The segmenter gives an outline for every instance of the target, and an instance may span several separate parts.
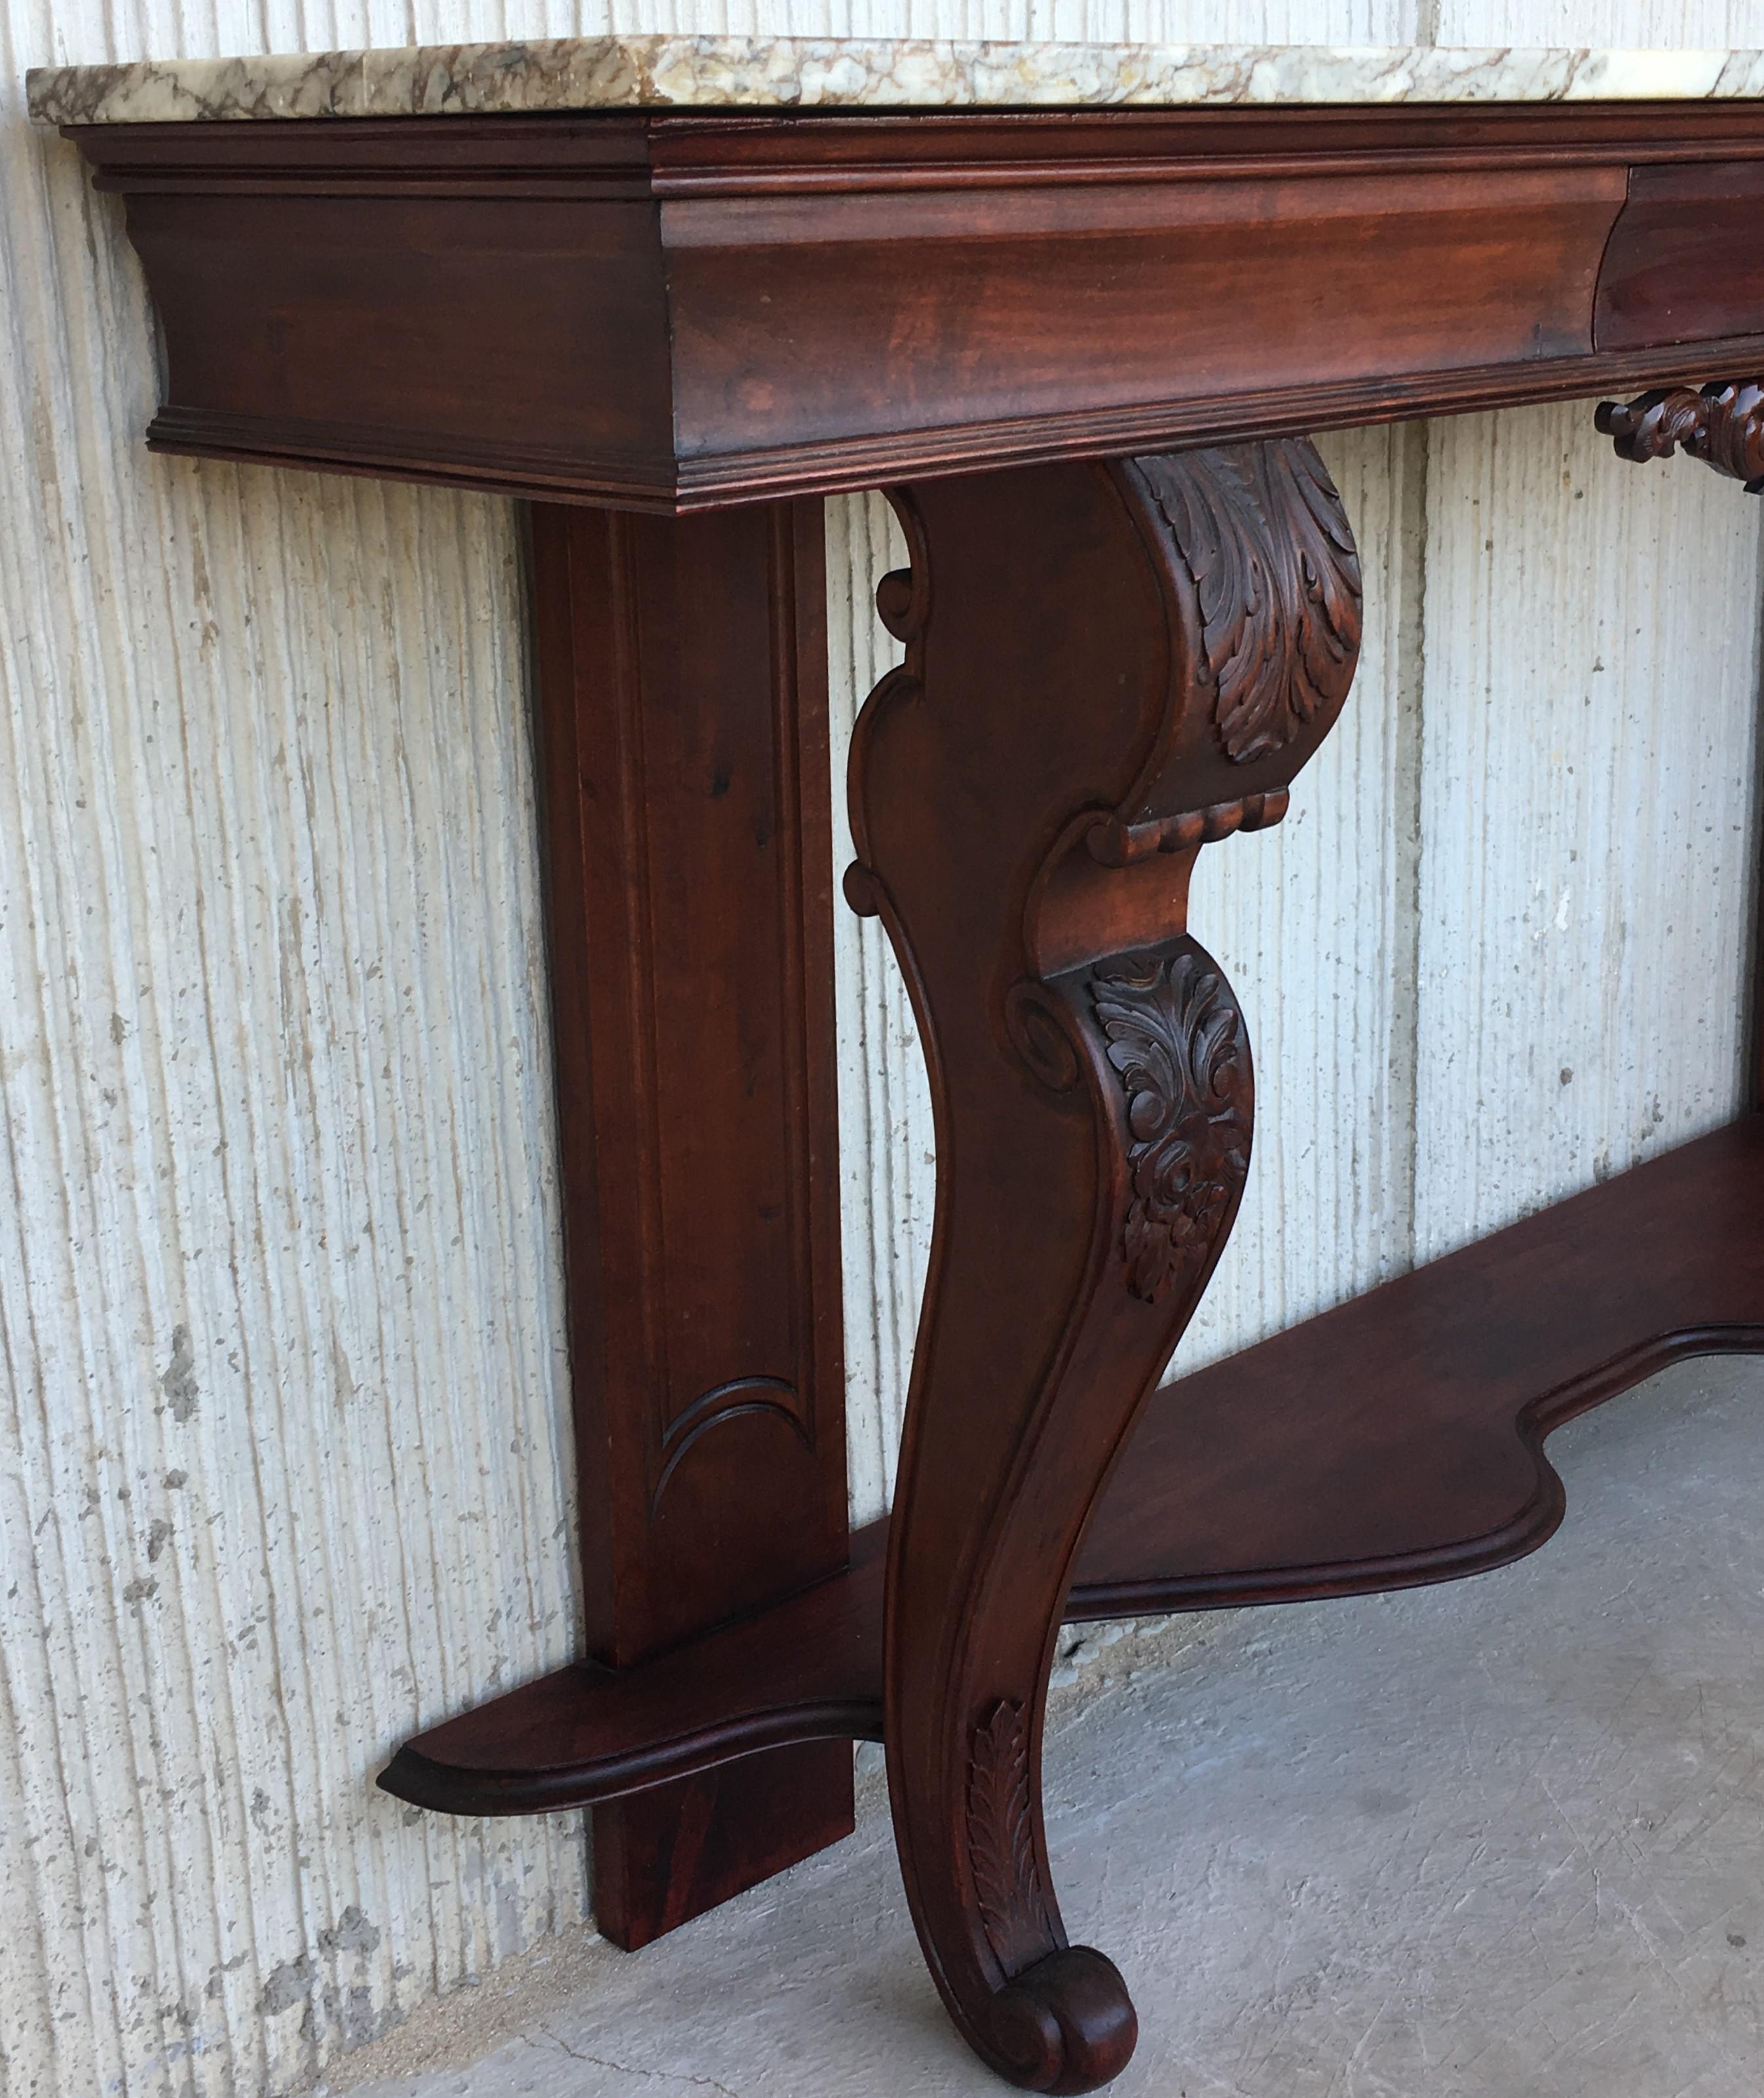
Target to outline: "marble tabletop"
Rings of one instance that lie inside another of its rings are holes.
[[[663,34],[41,68],[28,77],[31,115],[45,125],[393,116],[680,108],[802,109],[1313,105],[1764,98],[1764,51],[1219,46],[731,37]]]

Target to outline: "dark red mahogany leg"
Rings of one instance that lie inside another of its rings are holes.
[[[939,1207],[893,1521],[886,1591],[885,1731],[899,1851],[921,1945],[952,2017],[983,2057],[1026,2089],[1083,2091],[1116,2075],[1134,2049],[1136,2017],[1120,1974],[1101,1953],[1068,1944],[1051,1884],[1040,1803],[1040,1749],[1051,1645],[1086,1519],[1211,1272],[1235,1214],[1249,1161],[1252,1095],[1250,1051],[1237,1003],[1218,968],[1185,933],[1188,876],[1201,844],[1279,819],[1291,780],[1340,713],[1355,664],[1360,621],[1357,557],[1337,494],[1308,442],[1287,440],[1103,465],[1064,465],[922,484],[897,496],[913,566],[884,582],[878,601],[908,659],[869,698],[852,751],[853,906],[883,915],[915,996],[930,1067],[939,1141]]]
[[[588,1646],[597,1660],[622,1668],[843,1568],[847,1546],[831,958],[831,871],[821,506],[812,500],[676,520],[541,505],[532,516],[545,859]],[[850,1832],[853,1797],[847,1743],[799,1744],[595,1807],[595,1911],[604,1932],[635,1947]]]

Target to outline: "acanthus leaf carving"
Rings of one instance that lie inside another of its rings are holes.
[[[1764,494],[1764,380],[1712,382],[1698,389],[1684,385],[1649,390],[1626,404],[1604,402],[1595,413],[1596,428],[1613,438],[1618,456],[1635,463],[1671,457],[1678,448],[1725,476],[1744,482],[1748,493]]]
[[[1361,593],[1357,551],[1338,493],[1308,440],[1285,438],[1143,459],[1138,463],[1192,579],[1201,615],[1205,677],[1215,685],[1215,721],[1220,743],[1231,761],[1246,763],[1277,753],[1320,714],[1330,714],[1344,701],[1357,661],[1361,629]]]
[[[987,1942],[1007,1977],[1013,1976],[1044,1955],[1050,1947],[1052,1927],[1036,1851],[1030,1779],[1029,1738],[1023,1706],[1012,1701],[999,1700],[974,1730],[971,1740],[966,1802],[967,1842],[976,1903]]]
[[[1209,1260],[1247,1174],[1251,1137],[1252,1079],[1247,1038],[1239,1009],[1221,973],[1197,950],[1186,946],[1171,954],[1126,956],[1096,969],[1090,990],[1108,1058],[1126,1093],[1131,1196],[1123,1239],[1128,1288],[1149,1304],[1159,1301],[1178,1280],[1189,1280]]]

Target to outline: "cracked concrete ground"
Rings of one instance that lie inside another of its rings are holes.
[[[1142,2039],[1118,2098],[1752,2098],[1764,2081],[1764,1364],[1687,1364],[1556,1436],[1550,1449],[1569,1490],[1565,1530],[1539,1556],[1480,1580],[1399,1595],[1192,1618],[1109,1648],[1057,1705],[1047,1753],[1050,1837],[1069,1929],[1117,1958],[1139,2004]],[[425,2015],[330,2079],[356,2098],[967,2098],[1002,2090],[955,2040],[920,1962],[902,1900],[880,1788],[867,1781],[854,1839],[630,1959],[582,1932]]]

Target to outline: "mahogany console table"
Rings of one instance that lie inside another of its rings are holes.
[[[160,450],[499,489],[528,499],[589,1657],[411,1740],[381,1779],[401,1799],[463,1814],[593,1806],[598,1918],[633,1947],[848,1829],[852,1736],[885,1742],[901,1865],[926,1957],[954,2020],[987,2062],[1027,2089],[1087,2090],[1128,2060],[1136,2020],[1120,1973],[1062,1930],[1042,1832],[1038,1758],[1049,1655],[1061,1620],[1365,1590],[1475,1573],[1539,1545],[1561,1513],[1546,1433],[1680,1354],[1764,1349],[1764,1116],[1753,1115],[1153,1397],[1231,1227],[1250,1158],[1251,1052],[1230,986],[1186,927],[1188,876],[1202,846],[1272,822],[1348,696],[1361,621],[1355,540],[1309,429],[1609,391],[1602,420],[1630,459],[1683,450],[1758,489],[1764,457],[1763,58],[733,44],[663,39],[48,72],[33,88],[127,210],[165,331],[167,394],[147,440]],[[851,907],[882,917],[913,991],[936,1100],[939,1209],[893,1519],[848,1538],[843,1455],[821,494],[886,485],[912,552],[878,599],[907,659],[869,697],[852,750]]]

